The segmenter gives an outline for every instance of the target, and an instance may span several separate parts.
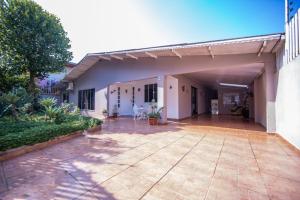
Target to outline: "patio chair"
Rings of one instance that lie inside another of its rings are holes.
[[[134,104],[133,109],[133,116],[135,121],[137,118],[139,118],[140,114],[138,107],[136,104]]]

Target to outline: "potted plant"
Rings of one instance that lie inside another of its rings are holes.
[[[112,112],[112,116],[113,118],[117,118],[118,116],[118,106],[116,105],[114,105]]]
[[[151,105],[151,110],[152,110],[148,115],[148,120],[150,125],[156,125],[158,124],[158,120],[162,117],[161,116],[160,114],[163,108],[162,106],[161,108],[157,110],[157,106],[154,100],[152,100]]]
[[[107,118],[108,114],[108,111],[105,109],[103,109],[102,113],[105,118]]]
[[[152,112],[148,114],[148,120],[150,125],[157,125],[158,124],[158,120],[160,117],[160,113],[156,112]]]

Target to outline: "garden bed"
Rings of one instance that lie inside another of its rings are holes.
[[[2,151],[27,145],[32,145],[43,142],[48,141],[60,136],[64,135],[68,135],[73,133],[77,131],[81,131],[86,129],[91,128],[91,118],[87,117],[79,116],[67,116],[63,123],[59,124],[54,123],[49,121],[44,121],[42,116],[35,116],[30,119],[17,121],[16,122],[9,119],[5,118],[0,119],[0,152]]]

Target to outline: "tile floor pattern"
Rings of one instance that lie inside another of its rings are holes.
[[[140,200],[155,200],[159,199],[174,200],[199,200],[228,199],[263,200],[267,199],[300,200],[300,155],[281,139],[273,135],[267,135],[260,126],[238,120],[226,119],[213,120],[205,117],[194,120],[188,120],[163,126],[150,126],[145,122],[131,120],[126,118],[106,122],[100,134],[79,137],[43,150],[30,153],[20,157],[1,163],[0,172],[0,199],[67,199]]]

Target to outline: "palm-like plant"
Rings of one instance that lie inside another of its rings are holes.
[[[19,120],[18,119],[17,104],[20,99],[20,97],[15,94],[11,92],[10,92],[6,94],[5,94],[0,98],[9,105],[7,107],[4,111],[4,112],[10,109],[11,109],[12,115],[15,120]]]
[[[57,100],[54,98],[47,98],[40,100],[40,104],[44,107],[45,111],[45,121],[47,121],[47,116],[50,120],[54,118],[57,112],[57,109],[55,107]]]

